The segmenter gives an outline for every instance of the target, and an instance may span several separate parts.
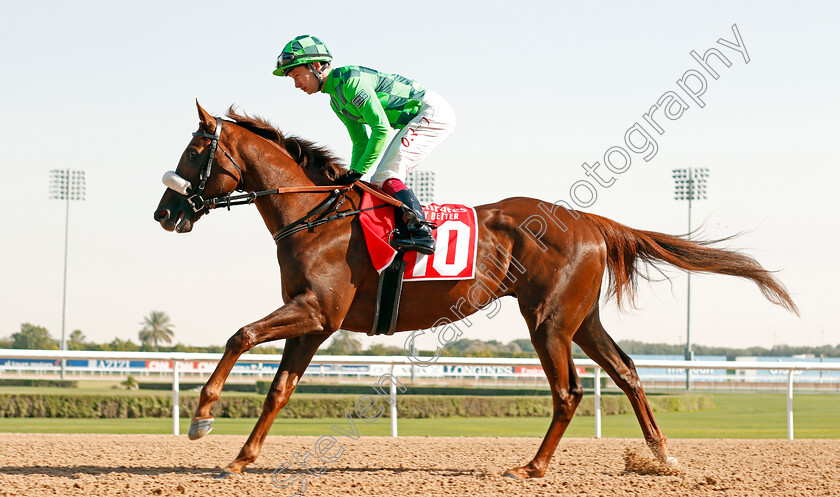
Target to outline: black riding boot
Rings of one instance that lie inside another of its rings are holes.
[[[434,253],[435,249],[435,241],[432,235],[430,224],[425,219],[421,205],[411,190],[406,188],[392,195],[407,207],[403,212],[403,218],[408,230],[408,237],[402,237],[391,239],[391,245],[400,250],[406,251],[413,250],[426,255],[430,255]]]

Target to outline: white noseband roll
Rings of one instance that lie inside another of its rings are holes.
[[[168,171],[163,174],[162,180],[163,184],[169,188],[183,195],[186,195],[190,187],[190,182],[181,177],[173,171]]]

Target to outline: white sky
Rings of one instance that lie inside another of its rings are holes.
[[[709,199],[694,204],[694,225],[704,220],[709,238],[747,231],[729,246],[745,249],[785,282],[802,310],[801,319],[765,301],[753,284],[718,275],[692,278],[692,338],[695,343],[732,346],[839,343],[840,329],[832,309],[837,296],[838,209],[834,195],[840,181],[837,147],[839,4],[827,2],[605,2],[428,2],[5,2],[0,9],[5,26],[0,31],[0,120],[2,239],[0,246],[0,336],[18,331],[21,322],[33,322],[60,336],[64,229],[64,203],[47,199],[50,168],[85,169],[88,201],[71,204],[66,333],[79,328],[92,340],[136,339],[142,317],[155,308],[171,314],[178,341],[197,345],[222,344],[240,326],[266,315],[282,303],[273,241],[253,206],[212,213],[187,236],[165,232],[151,217],[162,193],[161,174],[175,165],[196,126],[195,98],[216,115],[235,102],[242,111],[268,118],[281,129],[326,144],[347,158],[351,142],[324,95],[306,96],[289,81],[272,76],[275,58],[287,40],[307,32],[324,39],[335,56],[334,65],[359,64],[412,77],[444,96],[458,113],[458,129],[422,166],[437,172],[438,200],[477,205],[520,194],[552,201],[567,198],[570,185],[583,177],[582,162],[595,163],[667,91],[679,91],[676,82],[686,70],[700,68],[688,53],[718,47],[733,63],[715,80],[708,78],[704,109],[693,104],[678,121],[664,122],[657,156],[645,164],[636,154],[630,168],[587,209],[636,228],[673,233],[686,232],[687,204],[674,201],[671,168],[709,167]],[[637,312],[618,314],[612,302],[605,307],[604,322],[614,338],[679,343],[685,340],[685,276],[676,272],[672,283],[643,284]],[[490,320],[477,315],[464,337],[506,341],[529,336],[513,300],[504,299],[502,315]],[[731,25],[737,24],[751,60],[715,43],[720,37],[734,42]],[[402,346],[405,335],[375,341]]]

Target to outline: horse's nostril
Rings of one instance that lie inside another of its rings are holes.
[[[160,210],[155,212],[155,213],[154,217],[156,221],[160,222],[164,221],[168,219],[170,215],[170,213],[168,209],[162,209]]]

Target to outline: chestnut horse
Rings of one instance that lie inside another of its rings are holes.
[[[396,331],[429,329],[440,318],[457,311],[454,320],[467,316],[501,296],[515,296],[551,388],[553,415],[547,433],[533,460],[523,466],[507,469],[505,475],[523,478],[544,476],[555,449],[582,398],[583,390],[572,360],[572,341],[605,370],[630,400],[648,446],[659,461],[667,464],[666,439],[655,420],[631,358],[618,347],[605,330],[599,318],[599,301],[605,269],[611,278],[604,295],[617,298],[619,305],[632,303],[638,278],[647,278],[641,264],[666,263],[686,271],[725,274],[751,279],[769,300],[797,313],[796,307],[783,285],[749,256],[677,236],[633,229],[602,217],[519,196],[476,208],[479,231],[477,260],[501,261],[494,268],[481,265],[475,277],[493,297],[478,304],[468,294],[474,280],[413,282],[404,286]],[[258,344],[286,339],[282,361],[272,383],[256,426],[235,460],[224,468],[221,475],[238,474],[257,458],[274,419],[289,398],[319,346],[338,329],[367,333],[372,327],[378,278],[369,258],[357,214],[281,237],[276,236],[284,305],[266,317],[239,329],[228,339],[223,356],[201,392],[200,401],[192,419],[190,439],[206,436],[212,426],[211,409],[238,357]],[[251,196],[270,234],[276,235],[323,203],[329,192],[342,188],[344,201],[358,209],[362,195],[357,186],[335,186],[334,180],[344,171],[328,151],[296,137],[287,137],[266,122],[227,110],[228,121],[213,117],[198,105],[199,128],[183,153],[175,171],[181,181],[164,193],[154,217],[167,231],[187,232],[208,209],[230,200],[232,191],[262,192]]]

